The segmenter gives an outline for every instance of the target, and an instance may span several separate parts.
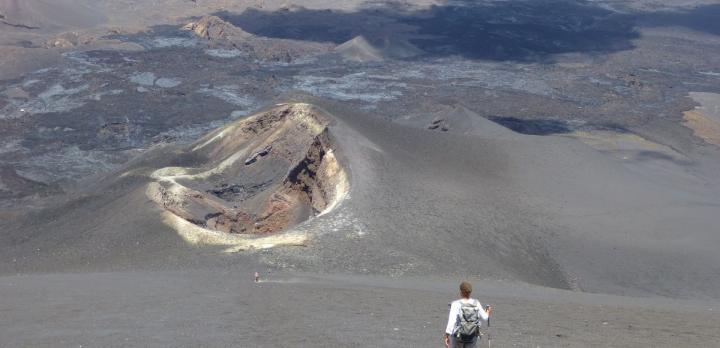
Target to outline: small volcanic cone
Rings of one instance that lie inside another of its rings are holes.
[[[168,167],[156,170],[151,176],[156,181],[149,183],[146,194],[166,211],[197,226],[214,231],[244,234],[266,234],[285,230],[313,216],[329,211],[344,197],[348,186],[346,172],[338,162],[328,128],[330,119],[315,107],[305,104],[280,105],[269,111],[252,116],[215,131],[192,145],[184,155],[198,159],[199,165],[191,167]]]
[[[336,47],[334,52],[340,55],[344,60],[358,62],[378,62],[390,58],[398,59],[407,58],[420,55],[424,52],[405,40],[386,38],[374,44],[369,41],[363,36],[358,36]]]
[[[375,62],[385,60],[382,52],[374,47],[362,36],[358,36],[336,47],[335,52],[341,55],[346,60],[360,62]]]

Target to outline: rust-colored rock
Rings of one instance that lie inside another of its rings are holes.
[[[195,225],[218,232],[248,234],[268,234],[286,230],[307,219],[332,209],[344,196],[347,190],[347,174],[334,155],[335,149],[329,131],[330,118],[317,108],[307,104],[286,104],[236,122],[209,134],[190,146],[184,154],[202,159],[202,165],[195,167],[172,167],[159,169],[151,175],[156,181],[149,184],[147,195],[165,210]]]

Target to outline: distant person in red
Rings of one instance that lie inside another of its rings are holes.
[[[256,271],[254,274],[254,280],[257,284],[258,283],[260,279],[260,275],[259,272]]]
[[[472,287],[470,283],[463,281],[459,287],[461,299],[452,302],[447,325],[444,336],[444,343],[447,348],[473,348],[477,347],[477,342],[480,335],[481,320],[487,322],[492,311],[492,307],[487,306],[487,312],[477,299],[470,298]]]

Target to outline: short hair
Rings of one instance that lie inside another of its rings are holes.
[[[470,296],[470,295],[472,292],[472,286],[469,282],[465,281],[464,281],[462,282],[461,282],[459,287],[460,291],[463,296]]]

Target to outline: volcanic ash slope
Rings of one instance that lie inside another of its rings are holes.
[[[717,189],[685,173],[678,164],[674,174],[652,172],[627,161],[603,153],[573,138],[517,134],[461,108],[450,108],[445,114],[451,129],[455,123],[470,127],[465,135],[394,124],[338,104],[314,98],[301,98],[305,103],[282,104],[219,129],[188,146],[168,146],[147,152],[120,171],[88,186],[81,197],[59,207],[24,214],[2,222],[0,240],[0,270],[4,273],[57,270],[247,265],[259,261],[273,266],[316,272],[345,272],[400,275],[429,275],[507,279],[552,287],[621,294],[705,298],[720,298],[720,262],[717,208],[720,196]]]
[[[92,27],[104,23],[107,19],[96,9],[94,9],[91,2],[83,1],[61,0],[48,1],[36,0],[0,0],[0,29],[5,30],[15,28],[26,30],[31,30],[50,31],[74,28],[81,28]]]
[[[542,285],[588,291],[635,295],[662,295],[674,297],[720,298],[720,263],[717,207],[720,202],[718,190],[701,179],[688,174],[683,164],[675,164],[663,172],[649,170],[641,164],[607,155],[580,141],[563,137],[518,134],[458,107],[447,112],[451,129],[454,122],[465,126],[467,134],[422,129],[383,122],[338,104],[314,101],[349,126],[335,129],[338,147],[342,148],[352,175],[350,196],[332,216],[341,216],[350,223],[342,224],[337,217],[328,221],[338,231],[317,236],[308,250],[283,249],[266,257],[282,265],[299,265],[312,270],[349,270],[362,273],[455,275],[461,277],[475,276],[517,280]],[[320,218],[306,224],[318,230],[325,228]]]

